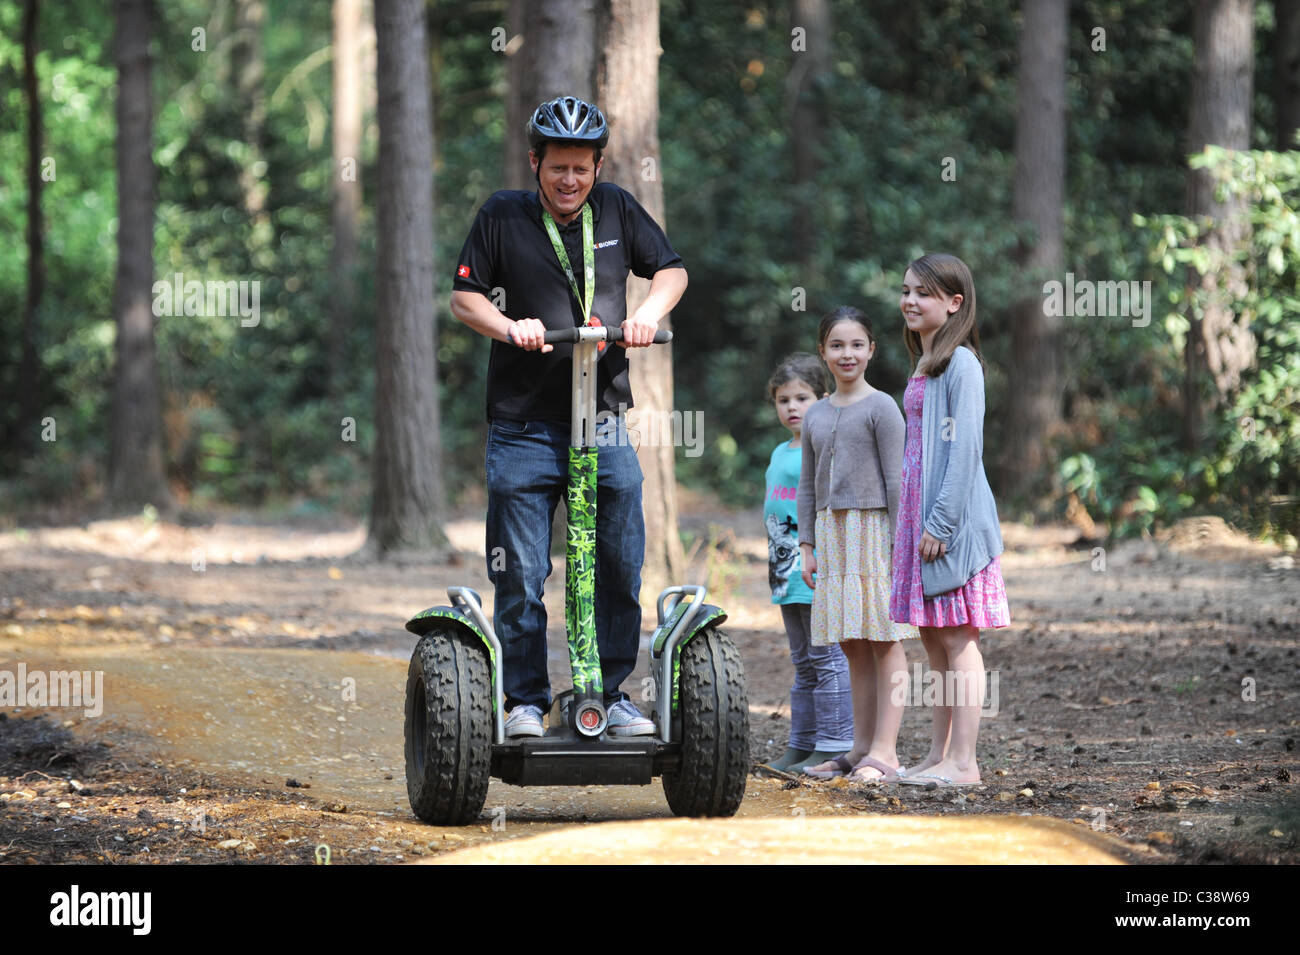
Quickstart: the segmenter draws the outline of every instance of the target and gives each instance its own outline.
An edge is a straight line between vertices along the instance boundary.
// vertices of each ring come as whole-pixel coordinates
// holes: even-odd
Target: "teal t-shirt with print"
[[[802,451],[798,445],[791,447],[790,441],[784,441],[774,449],[766,473],[766,496],[764,508],[764,520],[768,535],[769,555],[769,581],[773,604],[811,604],[813,595],[802,579],[802,567],[798,536],[796,496],[801,475]]]

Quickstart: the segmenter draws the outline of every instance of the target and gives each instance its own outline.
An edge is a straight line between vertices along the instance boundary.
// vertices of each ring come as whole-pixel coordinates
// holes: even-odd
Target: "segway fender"
[[[458,609],[447,606],[434,606],[418,613],[405,624],[405,628],[411,633],[422,636],[436,627],[450,625],[456,627],[482,645],[488,657],[490,670],[495,681],[496,667],[495,653],[488,638],[470,617]]]
[[[716,625],[726,620],[727,614],[719,607],[705,603],[689,631],[679,642],[678,648],[684,647],[700,632],[711,624]],[[653,655],[659,658],[662,654],[665,642],[677,620],[688,610],[689,604],[683,604],[678,606],[661,627],[656,632],[652,640]]]
[[[704,604],[689,633],[678,643],[679,653],[681,648],[687,645],[698,634],[711,625],[716,626],[727,619],[727,614],[720,608],[714,605]]]
[[[686,635],[677,643],[673,658],[673,671],[671,693],[672,709],[676,711],[679,698],[680,672],[680,658],[682,650],[700,633],[709,627],[718,625],[727,619],[727,613],[717,606],[705,603]],[[687,604],[678,606],[655,635],[652,645],[654,658],[661,658],[666,638],[679,617],[686,609]]]

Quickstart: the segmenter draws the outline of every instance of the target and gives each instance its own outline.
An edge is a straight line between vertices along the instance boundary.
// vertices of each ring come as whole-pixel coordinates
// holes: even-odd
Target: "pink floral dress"
[[[1007,627],[1010,621],[1008,601],[997,555],[962,587],[928,599],[923,594],[919,545],[923,531],[922,496],[922,415],[927,376],[917,376],[910,379],[904,395],[904,407],[907,429],[895,546],[893,552],[890,616],[893,621],[927,627],[950,627],[969,624],[981,629]]]

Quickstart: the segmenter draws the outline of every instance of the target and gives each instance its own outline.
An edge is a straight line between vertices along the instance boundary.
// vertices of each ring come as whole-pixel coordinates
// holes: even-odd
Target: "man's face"
[[[533,170],[538,176],[542,203],[557,221],[564,223],[574,218],[580,210],[594,183],[601,164],[594,161],[595,149],[589,146],[565,145],[552,143],[547,145],[544,158],[539,160],[535,152],[530,151],[530,162]]]

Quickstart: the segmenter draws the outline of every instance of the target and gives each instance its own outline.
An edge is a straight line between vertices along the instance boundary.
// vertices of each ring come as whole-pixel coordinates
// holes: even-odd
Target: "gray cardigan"
[[[847,406],[836,407],[825,397],[809,407],[802,424],[802,471],[797,497],[799,543],[815,544],[815,513],[823,509],[845,509],[888,508],[892,536],[896,529],[906,428],[904,419],[894,399],[885,392],[877,391]],[[832,456],[832,428],[835,432]]]
[[[985,400],[983,370],[977,357],[968,347],[957,348],[943,374],[926,382],[922,418],[922,503],[923,529],[948,547],[943,558],[921,564],[923,593],[927,599],[962,586],[1004,549],[995,503],[982,462]]]

